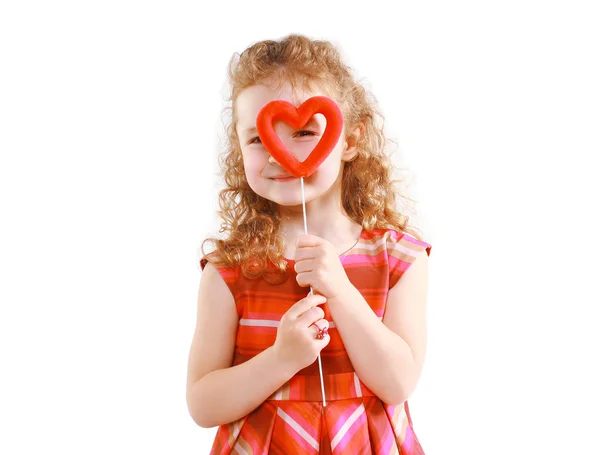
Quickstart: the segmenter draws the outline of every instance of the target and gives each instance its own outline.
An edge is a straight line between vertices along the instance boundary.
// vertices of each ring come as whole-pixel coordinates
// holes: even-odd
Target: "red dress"
[[[243,454],[284,454],[425,455],[414,431],[407,401],[397,406],[387,405],[363,384],[354,370],[338,331],[325,303],[325,317],[330,323],[330,342],[321,352],[326,401],[323,408],[318,361],[301,370],[250,414],[234,422],[219,426],[210,455]],[[309,289],[298,286],[293,269],[293,261],[289,260],[290,264],[288,277],[281,284],[269,284],[263,279],[248,279],[236,268],[217,268],[234,296],[239,319],[233,366],[246,361],[274,344],[279,320],[293,304],[307,295]],[[431,246],[407,234],[385,229],[379,229],[369,232],[363,230],[358,243],[340,259],[350,281],[360,292],[378,317],[383,320],[388,293],[419,254],[430,254]],[[201,259],[201,267],[206,266],[206,258]]]

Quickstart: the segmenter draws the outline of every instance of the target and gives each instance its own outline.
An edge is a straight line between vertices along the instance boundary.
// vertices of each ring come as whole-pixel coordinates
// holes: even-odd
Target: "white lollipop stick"
[[[301,187],[301,191],[303,211],[304,228],[305,234],[308,234],[307,225],[306,209],[305,202],[304,181],[303,177],[300,177]],[[323,404],[324,408],[326,405],[324,383],[322,367],[321,357],[319,352],[318,359],[320,376]],[[311,285],[309,295],[314,295],[313,289]]]

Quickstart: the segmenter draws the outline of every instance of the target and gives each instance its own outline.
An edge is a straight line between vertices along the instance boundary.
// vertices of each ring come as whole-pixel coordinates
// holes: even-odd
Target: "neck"
[[[308,234],[320,237],[328,241],[334,245],[340,254],[353,246],[362,232],[362,226],[350,218],[342,206],[341,191],[335,191],[327,197],[322,197],[311,201],[306,204],[306,213]],[[305,234],[304,226],[303,207],[299,206],[279,206],[278,210],[281,220],[281,233],[286,245],[286,257],[291,257],[296,240],[301,235]]]

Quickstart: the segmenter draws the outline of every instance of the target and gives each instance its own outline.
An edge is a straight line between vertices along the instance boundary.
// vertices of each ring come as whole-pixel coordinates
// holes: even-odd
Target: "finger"
[[[313,246],[309,246],[305,247],[297,247],[294,253],[293,260],[297,262],[308,260],[315,258],[318,252],[317,248]]]
[[[307,260],[303,260],[299,262],[295,262],[294,267],[295,272],[298,273],[309,272],[313,270],[313,261]]]
[[[324,318],[324,310],[317,306],[309,309],[297,318],[297,323],[302,327],[308,327],[312,325],[316,322]]]
[[[323,240],[323,239],[317,236],[308,234],[304,234],[299,236],[296,242],[296,249],[301,248],[315,246],[319,245]]]
[[[328,329],[329,331],[329,322],[323,319],[318,321],[310,328],[313,329],[311,332],[312,337],[318,340],[322,340],[329,336]]]
[[[315,334],[316,333],[325,329],[329,329],[330,328],[330,324],[328,320],[323,318],[316,320],[312,325],[311,328],[316,328]]]
[[[321,295],[316,294],[314,295],[309,295],[294,304],[287,312],[290,319],[295,319],[312,307],[326,303],[326,298]]]
[[[314,280],[313,273],[311,272],[301,272],[303,273],[298,273],[296,276],[296,280],[299,286],[304,287],[310,286]]]

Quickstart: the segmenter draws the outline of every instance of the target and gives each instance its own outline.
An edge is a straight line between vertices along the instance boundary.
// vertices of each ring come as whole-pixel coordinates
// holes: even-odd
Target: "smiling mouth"
[[[284,177],[271,178],[269,179],[275,181],[280,182],[286,182],[294,180],[298,179],[296,178],[298,177],[291,176],[288,176]]]

